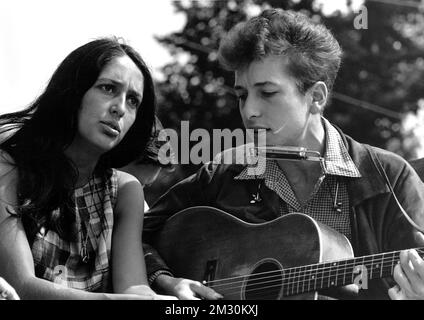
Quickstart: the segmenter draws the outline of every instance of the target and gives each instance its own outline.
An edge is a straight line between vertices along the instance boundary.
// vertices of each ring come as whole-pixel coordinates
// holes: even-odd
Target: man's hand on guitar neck
[[[397,283],[397,285],[389,290],[389,295],[391,299],[396,300],[417,300],[415,299],[424,300],[424,262],[423,260],[414,249],[402,251],[400,255],[400,263],[395,266],[394,273],[394,279]]]
[[[200,282],[182,278],[175,278],[168,275],[159,275],[154,284],[158,291],[163,292],[167,294],[175,295],[178,299],[185,300],[198,300],[202,299],[211,300],[216,300],[224,298],[219,294],[212,289],[203,285]]]

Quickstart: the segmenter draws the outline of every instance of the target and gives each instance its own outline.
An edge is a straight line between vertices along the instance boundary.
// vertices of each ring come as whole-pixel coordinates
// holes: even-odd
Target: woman
[[[170,298],[156,295],[148,286],[141,242],[144,197],[141,185],[133,176],[110,168],[126,165],[143,153],[154,123],[155,98],[152,78],[143,60],[135,50],[115,39],[98,39],[75,49],[58,67],[42,95],[24,111],[0,116],[0,123],[6,131],[13,132],[0,145],[0,273],[16,290],[22,299],[145,299]]]
[[[169,142],[168,142],[160,136],[164,129],[162,124],[156,116],[155,120],[155,124],[151,139],[147,144],[144,154],[140,158],[119,169],[130,174],[137,178],[143,187],[149,187],[156,181],[163,168],[168,173],[174,172],[175,169],[173,165],[174,159],[174,154]],[[144,201],[144,211],[148,211],[149,207],[148,202]]]

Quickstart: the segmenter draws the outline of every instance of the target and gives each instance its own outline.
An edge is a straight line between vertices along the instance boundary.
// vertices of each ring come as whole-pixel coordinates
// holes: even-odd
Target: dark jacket
[[[383,169],[398,199],[409,216],[420,226],[424,226],[424,185],[417,174],[405,160],[390,152],[359,143],[340,132],[350,155],[362,177],[348,180],[348,190],[351,208],[350,214],[352,233],[352,244],[355,256],[360,256],[390,251],[424,246],[424,237],[404,217],[394,199],[384,178]],[[153,235],[172,214],[189,207],[203,205],[216,207],[248,222],[258,223],[274,219],[279,216],[279,199],[276,193],[264,186],[261,191],[262,202],[255,205],[250,204],[251,195],[256,192],[258,182],[254,180],[237,180],[233,178],[242,171],[245,166],[234,164],[217,164],[212,162],[203,166],[198,172],[175,185],[155,203],[145,216],[143,241],[149,243]],[[392,279],[369,281],[369,289],[360,291],[360,299],[388,299],[387,290],[395,284]],[[146,258],[146,262],[149,274],[165,267],[153,249]]]
[[[424,158],[419,158],[421,159],[417,159],[410,161],[410,163],[417,173],[423,182],[424,180]]]

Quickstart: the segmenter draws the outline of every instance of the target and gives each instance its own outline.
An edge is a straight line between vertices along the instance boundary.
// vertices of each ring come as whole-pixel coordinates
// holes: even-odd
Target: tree
[[[379,2],[366,1],[365,6],[368,29],[356,29],[354,22],[361,12],[355,12],[347,0],[347,13],[335,12],[329,16],[324,15],[320,6],[313,0],[290,1],[270,0],[232,0],[230,1],[175,1],[175,11],[184,13],[188,20],[182,30],[158,39],[175,57],[175,61],[163,67],[164,80],[158,83],[159,99],[159,116],[166,127],[178,129],[181,120],[190,120],[190,129],[203,128],[210,130],[217,128],[241,128],[242,124],[235,98],[231,88],[234,81],[232,74],[223,70],[217,60],[217,51],[222,35],[238,22],[258,13],[263,9],[271,6],[303,12],[315,20],[324,22],[332,31],[344,50],[344,60],[335,84],[333,98],[325,112],[326,117],[356,139],[362,142],[389,149],[407,158],[414,158],[417,142],[405,132],[401,130],[403,115],[408,112],[416,113],[424,89],[424,69],[422,32],[424,24],[422,14],[415,7],[397,6]],[[197,166],[185,166],[176,176],[176,180],[195,171]],[[411,140],[407,143],[402,143],[408,136]]]
[[[335,123],[342,127],[344,131],[360,141],[388,149],[408,159],[416,157],[416,149],[412,143],[405,143],[408,138],[407,133],[401,131],[403,117],[409,111],[413,112],[417,111],[419,101],[422,97],[424,72],[422,55],[424,47],[422,41],[417,32],[423,28],[422,14],[415,8],[400,6],[396,6],[380,2],[366,1],[365,6],[368,16],[368,29],[352,29],[352,22],[357,14],[352,11],[348,15],[344,16],[339,13],[329,17],[323,17],[324,21],[334,32],[345,52],[344,60],[334,90],[336,94],[333,103],[328,110],[327,116]],[[344,95],[368,102],[362,108],[354,107]],[[380,111],[379,107],[386,109]]]

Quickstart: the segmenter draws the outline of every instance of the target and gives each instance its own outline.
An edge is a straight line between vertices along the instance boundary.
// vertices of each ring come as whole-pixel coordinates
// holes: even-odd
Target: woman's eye
[[[134,108],[138,108],[138,107],[140,103],[139,99],[135,97],[129,97],[128,100],[129,105]]]
[[[109,84],[103,84],[99,86],[100,89],[105,92],[109,93],[113,93],[114,91],[114,86]]]

